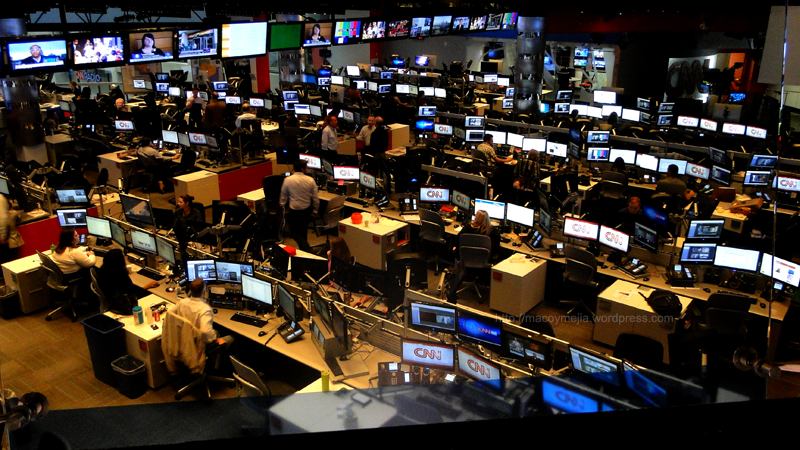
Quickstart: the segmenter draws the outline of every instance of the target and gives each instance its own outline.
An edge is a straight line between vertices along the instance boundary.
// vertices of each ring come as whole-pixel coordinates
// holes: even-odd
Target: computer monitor
[[[484,131],[482,130],[466,130],[466,134],[465,139],[466,142],[482,142],[483,140]]]
[[[240,96],[226,96],[225,99],[225,103],[230,105],[231,104],[238,105],[242,103],[241,98]]]
[[[303,154],[298,154],[298,158],[307,162],[307,166],[309,169],[322,170],[322,161],[320,157],[311,155]]]
[[[539,227],[542,232],[548,236],[550,236],[552,231],[552,217],[546,207],[541,207],[539,210],[539,216],[538,221]]]
[[[657,252],[658,240],[658,233],[652,229],[637,222],[634,225],[634,242],[635,244],[652,252]]]
[[[614,228],[608,227],[604,225],[600,226],[598,241],[602,244],[616,251],[627,254],[630,248],[630,236]]]
[[[484,128],[484,116],[465,116],[465,127],[470,128]]]
[[[135,129],[134,122],[131,120],[114,120],[115,127],[116,132],[133,132]]]
[[[436,115],[436,106],[420,106],[418,110],[418,116],[423,117],[435,117]]]
[[[676,125],[679,126],[689,128],[695,128],[699,126],[699,118],[697,117],[687,116],[677,115]]]
[[[627,387],[634,393],[643,399],[647,403],[653,406],[660,407],[667,406],[668,395],[666,390],[645,376],[636,368],[628,362],[623,360],[623,373]]]
[[[686,169],[686,173],[687,175],[695,178],[699,178],[704,180],[708,180],[710,176],[711,170],[710,168],[689,162],[687,162]]]
[[[421,186],[420,189],[420,202],[427,203],[450,203],[450,189],[430,186]]]
[[[156,244],[157,252],[158,256],[170,263],[170,264],[174,265],[176,264],[175,251],[173,244],[172,244],[160,236],[156,236]]]
[[[87,227],[87,209],[59,209],[56,211],[60,227]]]
[[[794,263],[777,257],[773,258],[770,254],[763,253],[760,269],[760,273],[768,277],[772,276],[777,280],[795,287],[800,286],[800,265]]]
[[[180,87],[169,87],[168,90],[168,95],[172,97],[181,97],[183,96],[182,91]]]
[[[87,230],[90,235],[102,238],[110,239],[114,236],[112,236],[110,221],[108,219],[89,216],[88,215],[84,217],[86,221]]]
[[[710,179],[722,185],[726,186],[730,186],[731,182],[731,171],[727,169],[714,165],[713,164],[711,171]]]
[[[471,201],[470,197],[463,193],[457,190],[453,190],[451,200],[452,204],[465,211],[470,211]]]
[[[769,179],[772,171],[746,171],[743,181],[743,186],[769,186]]]
[[[648,154],[644,154],[638,153],[636,159],[636,165],[641,168],[650,171],[657,172],[659,164],[659,158]]]
[[[282,312],[287,322],[296,323],[302,316],[298,317],[296,306],[296,299],[280,281],[277,285],[278,303],[279,307]]]
[[[508,324],[504,324],[504,337],[505,342],[503,356],[522,360],[544,370],[551,370],[553,363],[554,352],[552,341],[543,335],[518,327]]]
[[[594,145],[603,145],[609,143],[610,131],[589,131],[587,138],[587,144]]]
[[[406,84],[396,84],[395,89],[396,93],[401,94],[410,94],[410,85]],[[423,115],[421,109],[425,107],[420,107],[420,111],[419,115]]]
[[[510,132],[506,133],[506,141],[507,145],[517,148],[523,148],[523,139],[524,139],[523,135]]]
[[[494,389],[500,389],[501,385],[501,375],[500,366],[478,355],[462,346],[457,346],[458,364],[458,372],[485,385],[492,387]]]
[[[431,131],[433,130],[434,124],[433,120],[417,120],[415,123],[415,128],[418,130],[427,131]]]
[[[402,362],[410,365],[434,368],[453,371],[455,367],[455,350],[453,345],[433,343],[424,341],[402,338],[402,353],[401,358]]]
[[[189,140],[192,145],[203,145],[203,146],[207,145],[207,142],[206,135],[199,133],[189,132],[188,134]]]
[[[678,175],[685,175],[688,161],[675,159],[661,158],[659,162],[658,169],[658,173],[667,173],[668,169],[670,165],[676,165],[678,169]]]
[[[126,231],[120,226],[114,222],[110,222],[111,233],[112,235],[112,239],[117,243],[124,248],[127,246]]]
[[[714,262],[717,245],[712,243],[695,243],[685,242],[681,250],[680,257],[680,261],[683,263],[710,264]]]
[[[353,181],[358,181],[360,177],[359,174],[359,167],[339,166],[333,166],[333,176],[334,180]]]
[[[306,104],[295,103],[294,106],[294,110],[296,115],[302,116],[311,114],[310,105]]]
[[[721,237],[725,222],[725,219],[710,219],[708,220],[694,220],[690,222],[686,235],[686,239],[718,239]]]
[[[434,123],[434,133],[446,136],[451,136],[453,133],[453,127],[450,125],[438,123]]]
[[[156,92],[164,92],[169,93],[169,83],[156,83]]]
[[[247,298],[259,303],[266,305],[273,305],[273,290],[272,283],[268,282],[247,274],[242,274],[242,295]]]
[[[484,130],[484,135],[488,134],[493,136],[493,143],[496,145],[505,145],[506,143],[506,132],[502,131],[501,131]]]
[[[733,123],[723,123],[722,129],[722,133],[734,135],[744,135],[746,130],[746,127],[747,126]]]
[[[188,281],[192,281],[197,278],[201,279],[207,282],[212,281],[216,281],[216,267],[213,259],[208,259],[204,260],[188,260],[186,263],[187,266],[186,273]]]
[[[155,224],[149,200],[144,199],[121,193],[119,194],[124,216],[128,222],[145,224],[155,226]]]
[[[561,90],[557,92],[555,99],[556,100],[567,100],[565,101],[571,100],[573,92],[570,90]]]
[[[509,202],[506,206],[506,219],[511,222],[531,228],[534,226],[535,211],[532,209],[523,207]]]
[[[767,135],[767,130],[763,128],[755,127],[751,126],[747,126],[746,129],[745,135],[751,137],[759,139],[766,139]]]
[[[460,339],[488,347],[494,351],[501,351],[503,342],[502,339],[502,322],[498,321],[495,318],[460,308],[457,311],[457,332]]]
[[[607,104],[616,104],[617,97],[616,92],[612,91],[595,90],[593,94],[593,99],[594,103]]]
[[[713,147],[709,147],[709,157],[712,161],[721,165],[726,164],[727,160],[727,151],[719,149]]]
[[[0,194],[6,195],[10,195],[9,182],[6,178],[0,177]]]
[[[752,272],[757,272],[760,258],[760,252],[758,251],[724,246],[717,246],[714,262],[715,267],[716,266]]]
[[[224,261],[217,259],[215,262],[215,266],[217,281],[238,284],[242,283],[242,275],[248,275],[253,276],[253,264],[249,263],[228,261]]]
[[[621,118],[624,120],[635,122],[641,122],[641,111],[634,109],[623,108]]]
[[[568,114],[571,112],[570,109],[570,103],[566,102],[556,102],[554,105],[554,112],[560,114]]]
[[[587,116],[588,114],[588,105],[584,104],[569,104],[568,109],[568,110],[571,115],[573,111],[577,111],[579,116]]]
[[[550,141],[547,141],[547,154],[558,157],[567,158],[567,146],[568,145]]]
[[[766,155],[754,154],[751,159],[749,165],[752,168],[759,169],[763,169],[767,168],[772,169],[776,167],[778,159],[778,155]]]
[[[443,99],[447,98],[447,96],[446,89],[442,88],[435,88],[434,91],[434,97]]]
[[[165,143],[177,144],[181,144],[178,136],[178,132],[169,130],[162,130],[162,138]]]
[[[346,354],[352,353],[352,342],[348,326],[348,322],[345,315],[337,304],[331,302],[330,307],[331,327],[334,337]]]
[[[573,370],[585,373],[592,376],[596,379],[616,386],[620,386],[619,372],[620,370],[620,361],[608,356],[586,349],[580,348],[569,345],[570,361]]]
[[[702,129],[707,131],[716,132],[718,127],[718,123],[715,121],[710,120],[702,118],[701,118],[699,122],[699,127]]]
[[[135,229],[131,229],[130,232],[132,245],[134,249],[144,252],[153,254],[157,254],[157,245],[154,235]]]
[[[375,176],[364,171],[361,171],[360,174],[359,182],[362,187],[373,190],[377,190],[376,180]]]
[[[522,151],[535,151],[541,153],[546,151],[547,142],[546,138],[527,138],[523,138]]]
[[[475,199],[475,211],[485,210],[491,219],[495,219],[501,221],[505,219],[505,203],[482,199]]]
[[[671,115],[658,115],[657,120],[657,125],[667,127],[671,125],[673,116]]]
[[[598,240],[599,224],[576,219],[569,217],[565,217],[563,233],[566,236],[593,241]]]
[[[89,205],[90,202],[85,189],[81,188],[57,188],[55,191],[58,199],[58,203],[62,206],[76,206]],[[10,195],[8,191],[7,180],[3,179],[6,184],[6,195]]]
[[[616,105],[612,105],[604,104],[601,109],[601,114],[603,117],[607,117],[611,115],[612,113],[616,113],[618,117],[621,116],[622,112],[622,106]]]
[[[609,148],[589,147],[587,150],[587,161],[594,162],[609,161]]]
[[[431,332],[442,332],[452,334],[456,334],[456,311],[454,306],[450,306],[444,303],[440,304],[433,304],[422,302],[412,301],[409,306],[410,313],[408,323],[409,327],[418,331]]]

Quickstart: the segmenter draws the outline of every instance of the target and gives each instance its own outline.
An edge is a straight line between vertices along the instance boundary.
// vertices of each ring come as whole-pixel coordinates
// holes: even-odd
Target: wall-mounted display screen
[[[182,30],[178,32],[178,58],[184,58],[207,57],[215,57],[218,53],[218,28],[211,28],[202,30]]]
[[[336,21],[334,24],[333,33],[333,44],[338,45],[354,44],[360,42],[362,21],[358,20],[350,20],[346,21]]]
[[[123,39],[118,36],[87,36],[75,38],[72,42],[73,52],[73,56],[72,61],[75,66],[82,66],[92,64],[98,64],[118,62],[124,62],[124,46]]]
[[[327,46],[331,45],[331,38],[333,31],[332,23],[328,22],[320,22],[318,23],[306,23],[305,25],[303,43],[303,47]]]
[[[304,23],[275,23],[269,25],[269,51],[296,49],[300,48],[303,39]]]
[[[150,31],[148,32],[138,32],[130,33],[128,37],[130,52],[129,63],[146,63],[158,61],[170,60],[174,60],[173,39],[173,31]]]
[[[12,70],[17,71],[44,68],[51,70],[64,67],[67,59],[66,41],[63,39],[47,40],[43,40],[19,42],[8,42],[8,52],[9,60]]]
[[[267,22],[248,22],[244,23],[222,24],[221,57],[226,58],[230,58],[263,55],[267,52]]]

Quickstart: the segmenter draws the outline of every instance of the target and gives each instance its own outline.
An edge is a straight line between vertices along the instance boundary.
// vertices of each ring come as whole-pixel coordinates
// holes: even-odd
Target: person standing
[[[293,166],[294,173],[283,181],[280,195],[279,204],[284,207],[287,214],[287,224],[290,228],[290,234],[297,243],[300,250],[308,252],[312,251],[307,239],[307,228],[310,220],[317,217],[319,205],[319,198],[317,186],[313,178],[307,175],[308,169],[306,160],[296,160]]]
[[[376,126],[370,137],[370,151],[374,156],[379,168],[380,174],[378,175],[384,178],[384,187],[387,193],[391,192],[390,186],[391,181],[387,159],[385,154],[389,145],[389,137],[388,132],[384,126],[384,121],[382,117],[378,116],[375,120]]]
[[[357,134],[354,130],[353,135],[357,141],[363,141],[366,148],[365,149],[366,153],[371,153],[370,144],[370,139],[371,135],[376,128],[376,123],[374,115],[369,115],[367,121],[367,125],[363,126]]]
[[[338,125],[338,120],[336,116],[327,116],[327,122],[322,130],[321,145],[321,150],[336,151],[339,143],[336,128]]]

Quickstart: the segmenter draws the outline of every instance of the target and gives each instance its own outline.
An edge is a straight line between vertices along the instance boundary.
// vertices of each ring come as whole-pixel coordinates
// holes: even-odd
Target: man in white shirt
[[[299,249],[308,252],[313,252],[307,240],[307,232],[308,224],[311,218],[316,218],[319,206],[319,198],[317,186],[313,178],[307,175],[308,169],[306,160],[297,160],[294,164],[294,173],[283,181],[280,195],[279,204],[285,208],[287,225],[289,225],[291,235],[297,243]]]
[[[209,356],[213,354],[217,354],[217,361],[215,364],[215,369],[219,366],[218,362],[223,354],[227,353],[227,349],[231,346],[235,339],[231,336],[219,337],[218,333],[213,327],[213,309],[205,302],[207,287],[205,281],[199,278],[195,278],[189,285],[189,297],[180,300],[176,306],[181,316],[192,322],[192,324],[200,330],[205,345],[205,354]]]
[[[339,142],[336,128],[338,125],[338,119],[334,116],[329,116],[328,125],[324,128],[322,132],[321,145],[321,149],[324,150],[337,151]]]
[[[358,134],[353,131],[353,136],[359,141],[363,141],[368,149],[370,145],[370,140],[372,132],[375,130],[375,118],[372,114],[368,118],[368,122],[366,126],[362,127]],[[367,153],[371,153],[368,151],[367,149]]]
[[[243,114],[237,117],[235,121],[236,128],[239,129],[241,128],[241,122],[244,120],[255,120],[257,117],[254,110],[250,106],[248,103],[243,103]]]

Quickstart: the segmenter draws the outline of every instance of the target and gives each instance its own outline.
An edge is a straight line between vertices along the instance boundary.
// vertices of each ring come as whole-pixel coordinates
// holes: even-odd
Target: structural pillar
[[[539,112],[539,106],[542,99],[542,76],[544,68],[544,61],[546,38],[545,17],[519,17],[517,27],[517,58],[515,70],[515,78],[514,109],[516,113],[532,114]]]

